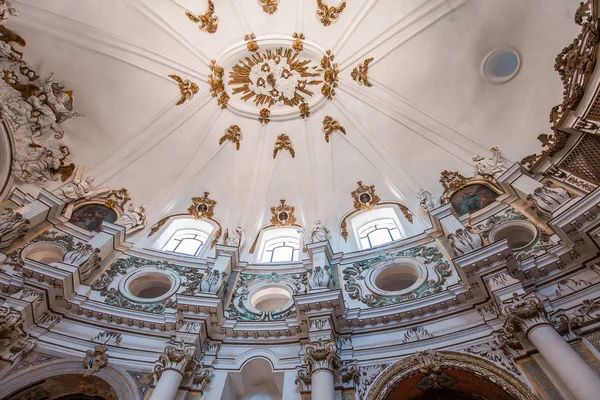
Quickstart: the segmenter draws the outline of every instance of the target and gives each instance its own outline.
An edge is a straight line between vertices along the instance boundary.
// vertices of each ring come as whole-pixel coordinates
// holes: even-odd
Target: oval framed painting
[[[451,196],[450,201],[457,214],[461,216],[470,213],[475,213],[494,203],[499,194],[488,186],[479,183],[466,186],[456,192]]]
[[[112,209],[102,204],[90,203],[82,205],[74,210],[70,218],[69,222],[83,229],[93,232],[100,232],[102,223],[105,221],[110,223],[114,223],[118,217],[116,212]]]

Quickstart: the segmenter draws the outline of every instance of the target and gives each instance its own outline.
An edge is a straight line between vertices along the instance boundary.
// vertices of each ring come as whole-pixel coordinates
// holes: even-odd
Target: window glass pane
[[[395,240],[399,240],[401,237],[399,232],[397,228],[395,227],[392,229],[390,229],[390,233],[394,241]]]
[[[173,238],[167,243],[163,249],[165,251],[173,252],[178,244],[179,244],[179,240]]]
[[[286,246],[284,247],[278,247],[273,250],[272,261],[273,262],[280,262],[293,261],[294,248]]]
[[[387,243],[392,241],[392,238],[388,229],[379,229],[369,234],[369,237],[371,244],[372,247],[377,246],[381,244]]]
[[[202,242],[198,240],[194,239],[185,239],[181,240],[179,245],[175,250],[176,253],[178,253],[190,255],[196,255],[197,251],[198,251],[202,244]]]

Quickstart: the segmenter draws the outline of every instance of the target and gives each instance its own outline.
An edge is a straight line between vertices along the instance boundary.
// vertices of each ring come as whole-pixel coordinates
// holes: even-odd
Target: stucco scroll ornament
[[[335,374],[336,374],[341,365],[341,360],[337,354],[337,350],[335,342],[331,341],[324,342],[321,338],[317,343],[313,344],[307,346],[304,358],[305,363],[308,365],[307,372],[310,375],[319,370],[324,369],[328,370]]]
[[[511,338],[505,334],[501,333],[495,333],[493,339],[483,343],[472,345],[464,349],[465,352],[480,356],[500,365],[517,375],[521,374],[514,361],[514,351],[522,349],[520,342]]]
[[[198,369],[200,365],[196,359],[196,357],[198,350],[197,346],[183,341],[177,341],[172,339],[167,344],[155,364],[154,371],[159,380],[164,370],[174,370],[185,376],[193,376]]]
[[[67,252],[63,258],[63,261],[68,264],[75,266],[79,268],[80,278],[83,281],[90,277],[93,271],[100,267],[101,262],[100,249],[94,247],[88,243],[78,243],[73,250]]]
[[[200,280],[199,289],[200,293],[216,294],[218,295],[223,287],[223,280],[226,276],[226,273],[209,267],[205,276]]]
[[[275,159],[276,158],[278,153],[283,150],[287,150],[294,159],[295,157],[295,151],[293,147],[293,143],[287,134],[280,134],[278,137],[274,147],[273,154],[273,159]]]
[[[374,61],[374,58],[369,58],[364,60],[362,64],[358,64],[351,73],[351,78],[355,81],[360,85],[364,85],[366,87],[371,87],[374,85],[369,82],[368,72],[370,63]]]
[[[467,228],[457,230],[453,233],[448,234],[447,238],[450,242],[451,246],[454,250],[457,255],[460,256],[482,247],[482,240],[480,235],[471,227],[465,227]]]
[[[321,220],[317,220],[314,227],[313,228],[311,234],[312,243],[323,242],[329,240],[330,236],[330,232],[328,228],[324,225],[323,224]]]
[[[324,26],[329,26],[332,22],[336,22],[339,18],[339,14],[342,13],[346,6],[346,1],[341,2],[338,6],[329,6],[321,0],[317,0],[317,8],[316,14],[319,19]]]
[[[13,210],[8,208],[0,209],[0,248],[8,247],[11,244],[22,235],[26,233],[30,222],[28,219],[24,218],[22,214]]]
[[[239,126],[237,125],[232,125],[225,130],[225,134],[221,137],[219,141],[219,145],[222,145],[226,141],[230,141],[235,144],[236,150],[240,150],[241,140],[243,139],[243,135]]]
[[[211,382],[213,373],[212,374],[212,370],[205,368],[202,363],[200,363],[199,372],[193,377],[192,384],[192,389],[201,393],[199,394],[202,395],[207,385]]]
[[[530,194],[527,198],[531,203],[532,208],[537,211],[538,216],[542,216],[551,217],[552,212],[558,208],[562,204],[571,199],[571,197],[566,189],[559,187],[555,187],[551,181],[547,181],[544,185],[535,189],[533,194]]]
[[[186,16],[192,21],[196,23],[199,23],[198,27],[200,30],[204,30],[209,33],[216,33],[218,27],[219,17],[214,14],[215,10],[214,4],[212,0],[208,0],[208,9],[206,13],[196,16],[190,12],[186,12]]]
[[[310,287],[312,290],[319,289],[327,289],[333,286],[333,281],[329,266],[315,266],[312,270],[312,272],[308,282]]]
[[[417,195],[419,199],[419,203],[422,208],[426,211],[428,212],[432,211],[435,207],[435,202],[434,202],[432,193],[423,189],[420,189],[417,193]]]
[[[172,74],[168,76],[176,81],[179,85],[180,92],[181,96],[179,100],[177,101],[176,105],[178,106],[193,98],[194,95],[198,93],[199,89],[197,84],[188,79],[184,79],[177,75]]]
[[[0,25],[5,25],[5,23],[9,20],[11,16],[18,16],[19,14],[18,10],[9,6],[6,1],[7,0],[0,0]]]
[[[526,336],[529,331],[535,327],[545,324],[554,326],[549,320],[543,302],[533,293],[527,295],[523,294],[513,293],[513,297],[505,301],[501,306],[502,313],[505,318],[504,332],[514,336],[521,333]]]
[[[278,8],[278,5],[280,0],[257,0],[259,5],[261,5],[264,12],[270,14],[272,14],[276,12]]]
[[[0,347],[6,347],[19,338],[25,337],[26,335],[23,325],[24,323],[22,315],[11,307],[9,306],[0,306]]]
[[[235,230],[232,234],[227,233],[227,235],[225,238],[225,244],[228,246],[236,247],[238,248],[242,248],[244,244],[245,240],[245,234],[243,230],[242,224],[238,224],[238,225]]]
[[[122,226],[126,228],[126,234],[130,234],[144,228],[146,225],[146,205],[142,204],[140,207],[136,207],[134,202],[130,202],[127,209],[115,222],[116,225]]]
[[[335,120],[332,116],[325,116],[322,123],[322,129],[325,134],[325,139],[328,144],[330,141],[330,136],[334,131],[338,131],[345,135],[347,134],[345,128],[340,125],[339,121]]]
[[[501,153],[497,146],[490,149],[492,153],[492,157],[488,158],[483,157],[477,154],[473,155],[473,160],[476,164],[475,165],[475,173],[480,176],[484,178],[494,180],[500,177],[507,169],[503,164],[502,157]]]
[[[107,348],[101,345],[97,345],[94,350],[87,350],[86,355],[83,362],[84,366],[83,376],[87,377],[91,376],[97,372],[108,363],[109,356],[107,352]]]

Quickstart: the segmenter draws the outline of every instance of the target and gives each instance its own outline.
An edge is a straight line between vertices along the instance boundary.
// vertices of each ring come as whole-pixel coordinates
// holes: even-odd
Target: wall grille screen
[[[586,134],[584,138],[580,142],[560,164],[560,168],[561,168],[583,179],[589,180],[593,183],[600,184],[600,136],[590,134]]]
[[[590,120],[599,121],[600,121],[600,92],[598,93],[597,93],[593,103],[584,119]]]

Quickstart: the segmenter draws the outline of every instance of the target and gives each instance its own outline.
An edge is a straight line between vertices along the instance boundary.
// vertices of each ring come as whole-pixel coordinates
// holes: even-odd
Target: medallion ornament
[[[258,44],[255,41],[256,37],[254,33],[249,33],[251,34],[246,34],[244,39],[247,43],[247,50],[250,52],[257,52],[259,48]]]
[[[280,134],[277,139],[275,143],[275,145],[273,153],[273,159],[275,159],[280,150],[288,150],[293,159],[294,157],[295,159],[295,151],[293,147],[293,144],[291,140],[288,135],[284,134]]]
[[[86,355],[84,359],[84,366],[83,377],[88,377],[100,371],[99,370],[103,367],[108,363],[109,356],[107,352],[107,348],[101,345],[97,345],[94,350],[87,350]]]
[[[270,14],[274,14],[278,9],[278,5],[280,0],[257,0],[259,5],[261,5],[264,12]]]
[[[256,53],[235,65],[229,75],[230,79],[229,83],[233,88],[233,95],[242,94],[242,100],[247,101],[251,99],[258,106],[264,106],[268,108],[276,104],[295,107],[306,101],[305,96],[310,97],[314,94],[308,87],[322,83],[321,79],[310,79],[321,76],[316,66],[310,66],[310,60],[302,60],[298,58],[298,53],[291,49],[278,48],[274,50],[267,50],[261,53]]]
[[[190,12],[186,12],[187,17],[192,21],[199,24],[198,28],[212,34],[216,32],[218,28],[218,24],[219,20],[218,16],[214,14],[215,10],[214,4],[212,0],[208,0],[208,9],[206,13],[196,16]]]
[[[286,204],[286,200],[282,199],[280,201],[280,205],[275,207],[271,207],[270,210],[272,214],[271,221],[270,219],[271,226],[290,226],[295,225],[297,220],[294,214],[295,210],[295,207]]]
[[[199,88],[197,84],[188,79],[183,79],[177,75],[169,75],[169,77],[178,82],[181,94],[181,98],[177,101],[176,105],[182,105],[187,100],[191,100],[194,95],[199,92]]]
[[[210,68],[212,73],[208,77],[208,81],[211,87],[210,93],[214,97],[218,97],[218,106],[223,109],[227,108],[228,102],[230,97],[225,90],[223,79],[224,75],[224,69],[220,66],[216,64],[216,60],[211,60]]]
[[[239,126],[237,125],[232,125],[225,130],[225,134],[221,137],[219,141],[219,145],[222,145],[226,141],[230,141],[236,145],[236,150],[240,150],[240,143],[243,138],[243,135]]]
[[[321,0],[317,0],[317,9],[316,14],[321,23],[325,26],[329,26],[332,22],[336,22],[339,18],[339,15],[342,13],[346,6],[346,1],[341,2],[338,6],[329,6]]]
[[[358,83],[359,85],[363,85],[367,87],[371,87],[373,86],[370,82],[368,77],[368,73],[369,65],[375,58],[369,58],[364,60],[362,64],[358,64],[353,70],[351,74],[352,79]]]
[[[304,34],[296,32],[291,36],[295,39],[293,44],[292,47],[295,51],[299,52],[303,51],[304,47],[302,40],[306,39],[305,38]]]
[[[338,76],[339,72],[338,64],[333,62],[334,60],[334,56],[331,50],[327,50],[326,55],[322,58],[321,62],[321,66],[324,71],[323,75],[324,79],[324,83],[321,89],[322,94],[329,100],[333,100],[336,94],[335,88],[337,88],[339,80]]]
[[[330,136],[333,132],[338,131],[345,135],[347,134],[345,128],[340,125],[339,121],[335,120],[330,116],[326,116],[323,120],[323,125],[322,129],[325,134],[325,140],[328,144],[330,141]]]
[[[217,202],[209,198],[209,192],[204,192],[204,195],[201,197],[192,197],[192,205],[188,209],[188,214],[193,215],[196,220],[203,218],[213,218],[214,214],[214,209],[217,203]]]

